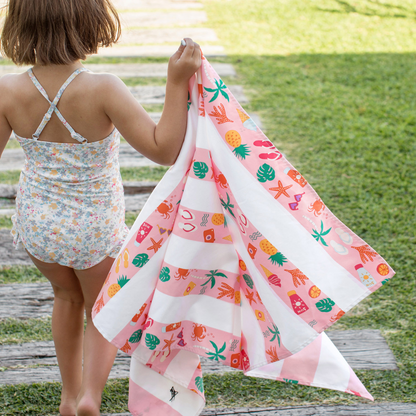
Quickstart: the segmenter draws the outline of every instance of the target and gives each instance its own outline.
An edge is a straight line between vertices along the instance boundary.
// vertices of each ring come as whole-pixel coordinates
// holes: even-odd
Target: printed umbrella
[[[271,143],[242,108],[204,57],[201,69],[189,83],[188,122],[186,137],[180,155],[153,192],[137,219],[102,289],[94,308],[94,324],[109,341],[131,356],[129,408],[133,415],[198,415],[205,405],[203,380],[199,356],[244,371],[245,375],[333,389],[372,399],[343,357],[323,332],[350,309],[393,276],[394,272],[376,252],[333,215],[306,180]]]

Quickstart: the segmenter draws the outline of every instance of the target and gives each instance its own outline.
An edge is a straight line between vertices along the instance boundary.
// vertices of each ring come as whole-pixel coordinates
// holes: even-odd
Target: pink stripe
[[[183,416],[179,412],[174,409],[168,404],[162,401],[150,393],[146,390],[135,383],[130,379],[129,388],[129,404],[128,402],[129,411],[135,416],[168,416]]]
[[[322,336],[321,335],[301,351],[285,359],[279,378],[284,381],[289,380],[295,380],[304,385],[309,385],[313,382],[317,367],[318,367],[321,348]]]
[[[346,390],[347,393],[353,394],[360,397],[366,398],[372,401],[374,401],[374,399],[371,394],[367,391],[352,369],[350,367],[350,378],[348,386]]]

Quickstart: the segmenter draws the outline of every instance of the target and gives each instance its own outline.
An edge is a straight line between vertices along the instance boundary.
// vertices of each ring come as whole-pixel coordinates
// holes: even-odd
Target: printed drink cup
[[[284,170],[284,173],[288,175],[288,176],[302,187],[304,187],[307,185],[307,181],[305,179],[299,172],[292,168],[288,167]]]

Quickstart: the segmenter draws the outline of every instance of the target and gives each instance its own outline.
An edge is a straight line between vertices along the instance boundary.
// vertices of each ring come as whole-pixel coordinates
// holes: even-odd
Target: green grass
[[[167,171],[169,167],[163,166],[158,166],[154,167],[150,167],[128,168],[120,168],[122,178],[124,182],[131,181],[159,181]]]
[[[12,344],[29,342],[34,341],[48,341],[52,340],[51,325],[51,318],[25,319],[26,320],[7,318],[9,319],[0,320],[0,344]]]
[[[45,278],[37,268],[33,266],[4,266],[0,268],[0,284],[25,283],[30,283],[47,282],[46,278]]]
[[[6,216],[0,216],[0,229],[3,228],[11,229],[13,224],[12,223],[11,218]]]

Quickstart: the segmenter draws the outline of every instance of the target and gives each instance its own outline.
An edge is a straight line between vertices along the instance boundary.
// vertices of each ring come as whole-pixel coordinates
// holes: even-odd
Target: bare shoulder
[[[89,73],[88,76],[88,81],[89,85],[93,88],[94,92],[100,96],[112,96],[115,94],[124,92],[128,91],[128,89],[120,78],[112,74],[106,73],[101,74]]]
[[[26,74],[6,74],[0,78],[0,98],[1,96],[0,105],[12,101],[13,97],[18,96],[21,92],[22,86],[23,88],[25,83],[24,76]]]

